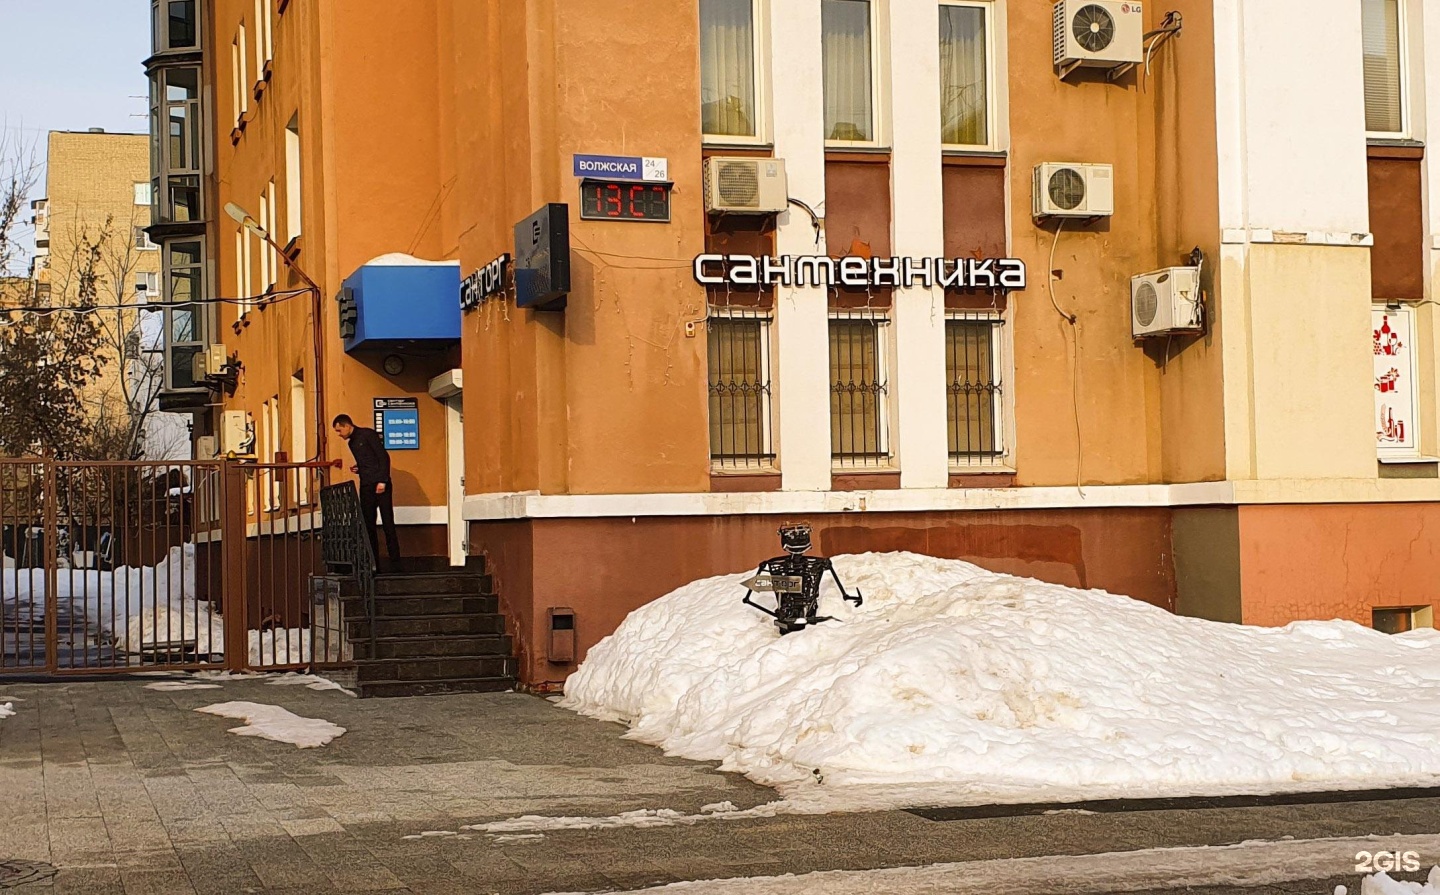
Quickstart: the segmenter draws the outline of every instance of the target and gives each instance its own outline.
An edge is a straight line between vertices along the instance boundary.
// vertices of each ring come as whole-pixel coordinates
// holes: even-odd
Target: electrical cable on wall
[[[309,294],[309,290],[289,290],[244,298],[213,298],[179,302],[153,302],[120,304],[41,305],[0,306],[0,326],[13,324],[20,322],[9,317],[14,314],[44,317],[62,314],[86,315],[106,311],[151,311],[211,305],[247,305],[257,307],[266,307]]]
[[[1056,278],[1055,263],[1059,242],[1064,229],[1065,219],[1061,218],[1058,222],[1052,242],[1049,265],[1047,269],[1047,288],[1052,305],[1059,316],[1069,325],[1072,344],[1072,406],[1076,440],[1076,486],[1083,500],[1085,496],[1083,484],[1083,442],[1080,418],[1080,329],[1077,315],[1066,311],[1059,305],[1054,286]]]

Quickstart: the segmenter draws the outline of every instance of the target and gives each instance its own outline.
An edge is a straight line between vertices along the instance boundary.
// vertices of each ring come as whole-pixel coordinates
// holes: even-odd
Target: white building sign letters
[[[486,299],[504,291],[506,286],[506,271],[511,259],[508,253],[502,255],[466,278],[461,285],[460,305],[463,311],[475,308]]]
[[[916,286],[967,289],[1024,290],[1028,282],[1025,263],[1017,259],[880,258],[809,256],[760,257],[745,255],[704,254],[696,257],[693,266],[694,278],[703,285],[756,286],[836,286],[858,288],[912,287]]]
[[[1377,447],[1382,454],[1414,454],[1418,451],[1416,410],[1417,404],[1413,347],[1413,311],[1409,309],[1376,308],[1372,314],[1376,412]]]

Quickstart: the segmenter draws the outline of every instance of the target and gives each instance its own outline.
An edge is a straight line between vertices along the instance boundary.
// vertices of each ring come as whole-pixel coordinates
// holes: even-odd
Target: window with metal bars
[[[888,408],[888,354],[886,347],[887,317],[868,309],[832,313],[829,325],[832,457],[835,463],[847,467],[888,466],[890,458]]]
[[[771,318],[767,312],[751,308],[712,307],[708,321],[709,421],[712,467],[718,470],[745,470],[773,468],[775,458],[772,435],[772,407],[770,337]]]
[[[951,313],[946,322],[947,401],[950,464],[954,466],[994,464],[1004,456],[1004,424],[1001,370],[1002,318],[989,312]]]

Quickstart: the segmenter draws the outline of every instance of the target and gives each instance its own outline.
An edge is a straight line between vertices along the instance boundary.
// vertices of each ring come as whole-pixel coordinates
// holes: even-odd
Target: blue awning
[[[340,328],[346,352],[407,347],[441,348],[459,342],[461,333],[460,285],[461,281],[459,261],[429,262],[402,253],[380,257],[361,267],[345,280],[340,297]]]

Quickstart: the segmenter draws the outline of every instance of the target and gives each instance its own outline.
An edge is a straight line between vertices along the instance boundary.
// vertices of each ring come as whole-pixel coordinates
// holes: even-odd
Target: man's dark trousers
[[[362,482],[359,489],[361,510],[372,550],[372,555],[378,563],[380,557],[376,521],[377,509],[384,530],[389,559],[393,563],[398,563],[401,557],[393,506],[393,488],[389,482],[384,482],[385,488],[384,493],[377,493],[378,483]]]

